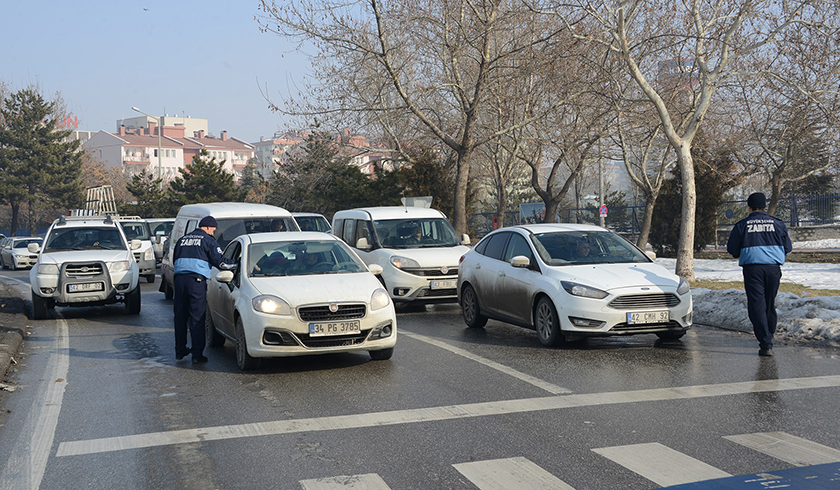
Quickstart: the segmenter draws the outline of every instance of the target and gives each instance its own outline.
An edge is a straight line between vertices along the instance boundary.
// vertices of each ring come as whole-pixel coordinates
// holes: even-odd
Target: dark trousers
[[[775,308],[775,301],[781,278],[781,270],[779,265],[758,265],[743,265],[743,272],[745,288],[747,299],[748,315],[753,327],[755,335],[762,349],[771,349],[773,338],[777,325],[777,314]]]
[[[187,351],[187,332],[189,331],[191,339],[190,353],[195,357],[202,356],[205,345],[206,289],[206,279],[199,274],[180,274],[175,276],[174,283],[175,349],[176,354]]]

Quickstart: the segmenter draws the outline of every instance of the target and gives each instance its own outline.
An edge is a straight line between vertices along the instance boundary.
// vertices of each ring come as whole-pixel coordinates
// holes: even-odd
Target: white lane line
[[[390,490],[390,488],[379,475],[373,473],[369,474],[344,476],[306,480],[302,480],[299,482],[304,490],[337,490],[348,489],[371,490]]]
[[[451,345],[433,338],[418,334],[400,330],[400,334],[419,340],[446,350],[494,369],[544,390],[554,394],[572,393],[570,389],[558,386],[521,372],[509,367],[482,357],[460,348]]]
[[[661,486],[669,486],[727,477],[731,475],[710,465],[658,443],[639,444],[593,449],[591,450],[652,481]]]
[[[798,466],[806,466],[832,463],[840,461],[840,451],[824,445],[783,432],[769,432],[740,435],[726,436],[723,438],[755,450],[782,461]]]
[[[689,399],[763,392],[840,387],[840,375],[756,381],[604,393],[578,394],[487,402],[361,414],[275,421],[178,430],[94,439],[63,442],[58,447],[57,456],[61,457],[167,445],[262,436],[384,426],[438,421],[572,408],[630,403]]]
[[[540,490],[574,490],[572,487],[529,460],[522,457],[501,459],[455,464],[455,468],[481,490],[504,490],[517,489]]]

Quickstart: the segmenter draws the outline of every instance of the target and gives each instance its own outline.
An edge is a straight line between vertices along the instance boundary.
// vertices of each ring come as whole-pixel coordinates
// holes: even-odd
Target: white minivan
[[[436,303],[457,301],[457,283],[459,258],[468,251],[469,238],[466,234],[459,238],[451,224],[442,212],[429,208],[404,206],[349,209],[340,211],[333,216],[332,231],[354,249],[366,264],[378,264],[384,269],[380,277],[394,302]]]
[[[275,231],[278,224],[283,224],[282,229],[288,231],[300,231],[290,212],[283,208],[265,204],[232,202],[217,202],[185,205],[181,207],[175,219],[161,265],[161,285],[159,290],[164,293],[166,299],[171,299],[173,295],[174,275],[172,259],[176,242],[184,235],[196,229],[200,220],[206,216],[213,216],[218,224],[214,237],[222,249],[239,235]]]

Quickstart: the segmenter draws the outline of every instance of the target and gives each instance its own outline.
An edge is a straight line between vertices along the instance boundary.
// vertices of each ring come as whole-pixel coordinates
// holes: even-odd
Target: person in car
[[[417,226],[412,230],[412,234],[405,240],[406,245],[415,245],[423,243],[424,239],[422,232],[421,227]]]

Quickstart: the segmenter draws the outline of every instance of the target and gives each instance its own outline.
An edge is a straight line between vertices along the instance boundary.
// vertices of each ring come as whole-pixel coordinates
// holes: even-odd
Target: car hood
[[[40,264],[56,264],[77,261],[98,261],[111,262],[129,260],[133,260],[133,258],[127,250],[86,250],[84,251],[69,251],[42,253],[39,258]]]
[[[418,248],[404,249],[383,249],[388,251],[388,256],[398,256],[410,258],[418,262],[422,268],[447,266],[453,269],[457,268],[459,263],[460,257],[467,253],[471,248],[459,245],[452,247]]]
[[[354,273],[324,274],[301,276],[255,277],[249,279],[258,294],[274,295],[287,301],[293,307],[303,304],[330,302],[345,302],[349,301],[369,303],[374,290],[382,287],[376,276],[369,272]]]
[[[620,264],[595,264],[560,267],[548,267],[550,275],[556,279],[573,281],[607,291],[625,288],[651,286],[667,290],[675,290],[679,285],[680,277],[665,268],[655,263],[641,263],[635,264],[624,263]]]

